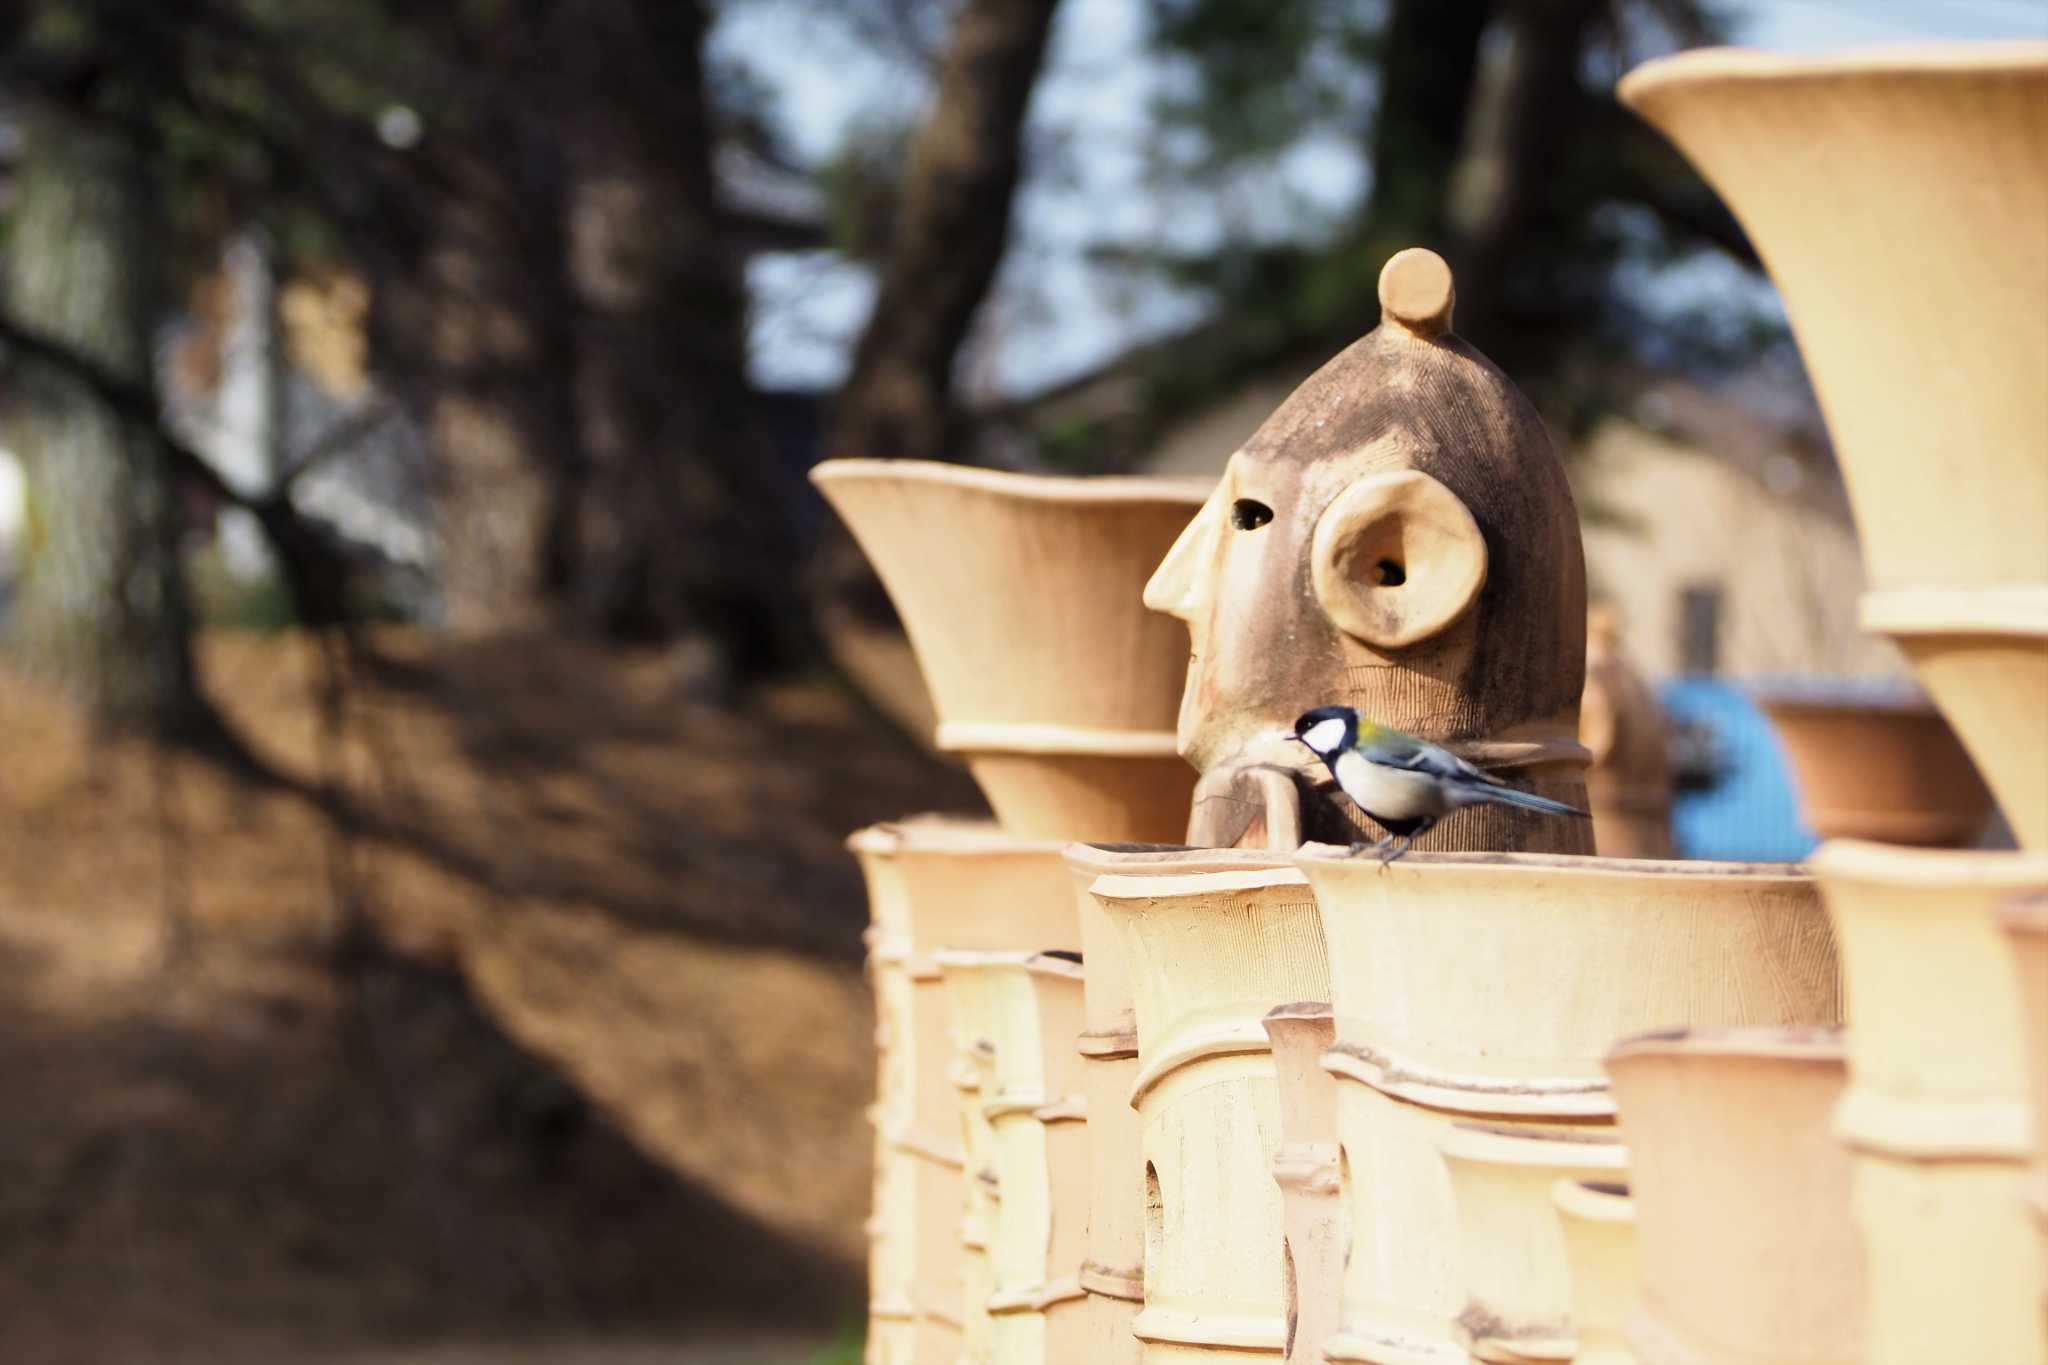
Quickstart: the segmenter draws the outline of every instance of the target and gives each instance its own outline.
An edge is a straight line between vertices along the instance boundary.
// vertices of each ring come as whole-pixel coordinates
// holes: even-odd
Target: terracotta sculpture
[[[1200,846],[1294,847],[1310,839],[1347,843],[1378,838],[1378,830],[1323,788],[1307,751],[1284,737],[1293,719],[1316,704],[1347,703],[1379,722],[1441,744],[1531,790],[1584,807],[1578,711],[1584,676],[1584,568],[1576,512],[1560,465],[1534,409],[1502,374],[1451,332],[1454,290],[1449,269],[1434,253],[1414,248],[1392,257],[1379,279],[1383,323],[1311,376],[1231,458],[1221,482],[1146,585],[1145,605],[1186,621],[1192,647],[1178,725],[1179,750],[1202,772],[1187,841]],[[1417,845],[1422,848],[1591,852],[1586,826],[1494,807],[1456,814]]]
[[[1675,853],[1671,830],[1674,789],[1669,726],[1653,691],[1621,648],[1619,619],[1611,607],[1597,603],[1589,612],[1587,632],[1587,673],[1578,734],[1592,756],[1586,780],[1597,848],[1603,856],[1626,858],[1671,858]]]

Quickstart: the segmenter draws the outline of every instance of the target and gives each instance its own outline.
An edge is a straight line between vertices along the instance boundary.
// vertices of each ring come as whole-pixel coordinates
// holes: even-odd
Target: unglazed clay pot
[[[1855,1211],[1863,1236],[1869,1275],[1868,1361],[1876,1365],[1943,1359],[2007,1361],[2027,1365],[2048,1361],[2048,1320],[2041,1312],[2042,1247],[2018,1196],[2021,1178],[2033,1155],[2030,1058],[2018,972],[1997,918],[1998,906],[2017,894],[2048,891],[2048,854],[1916,850],[1835,840],[1821,847],[1812,861],[1840,940],[1849,1006],[1849,1085],[1835,1118],[1835,1132],[1855,1156]]]
[[[1960,847],[1974,842],[1987,826],[1993,806],[1991,795],[1947,721],[1928,702],[1829,701],[1767,695],[1757,698],[1772,722],[1794,772],[1802,815],[1809,828],[1823,837],[1866,838],[1913,845]]]
[[[1131,1100],[1141,1115],[1145,1181],[1145,1307],[1132,1324],[1148,1365],[1282,1356],[1286,1341],[1285,1218],[1272,1167],[1281,1136],[1276,1068],[1262,1020],[1277,1004],[1324,997],[1329,983],[1314,903],[1302,875],[1276,858],[1247,854],[1240,870],[1100,877],[1091,892],[1117,926],[1131,973],[1140,1056]],[[1204,864],[1215,855],[1196,850],[1193,859]]]
[[[1621,646],[1619,621],[1613,609],[1601,605],[1588,610],[1586,686],[1580,709],[1579,737],[1592,756],[1585,780],[1598,853],[1616,858],[1669,858],[1675,855],[1671,829],[1675,785],[1670,756],[1670,727],[1653,691]]]
[[[941,949],[992,950],[1071,948],[1079,941],[1073,894],[1057,846],[1011,840],[985,822],[921,819],[870,827],[848,839],[867,881],[870,901],[869,964],[877,995],[878,1086],[876,1187],[871,1221],[869,1358],[872,1365],[952,1365],[961,1351],[963,1251],[960,1226],[967,1196],[959,1065],[950,1004],[935,957]]]
[[[2048,895],[2033,895],[2007,903],[2000,911],[2000,922],[2007,936],[2017,971],[2031,1080],[2035,1154],[2033,1171],[2025,1198],[2043,1241],[2043,1265],[2048,1268]],[[2048,1278],[2042,1284],[2044,1311],[2048,1311]]]
[[[1825,1024],[1839,1020],[1841,1003],[1832,937],[1810,876],[1785,865],[1642,861],[1524,854],[1411,854],[1389,865],[1330,846],[1309,846],[1295,859],[1315,888],[1329,951],[1338,1040],[1323,1062],[1338,1078],[1338,1114],[1348,1169],[1353,1244],[1344,1282],[1342,1329],[1324,1348],[1331,1361],[1464,1361],[1472,1335],[1457,1322],[1467,1306],[1456,1202],[1439,1148],[1456,1121],[1543,1126],[1608,1122],[1614,1110],[1600,1061],[1615,1038],[1658,1025]]]
[[[1178,840],[1184,833],[1195,774],[1175,754],[1173,732],[1186,666],[1188,644],[1178,625],[1147,612],[1141,598],[1148,575],[1208,494],[1205,486],[1156,479],[1027,476],[910,460],[832,460],[815,467],[811,477],[860,542],[902,618],[938,711],[938,747],[963,754],[1006,832],[1023,838]]]
[[[995,1325],[988,1307],[996,1289],[996,1272],[992,1252],[1000,1195],[995,1133],[988,1110],[996,1088],[993,1036],[997,1009],[986,974],[976,969],[975,955],[941,950],[936,956],[950,1008],[955,1050],[948,1074],[956,1090],[964,1156],[964,1196],[957,1230],[961,1246],[959,1311],[962,1327],[959,1360],[964,1365],[994,1365]]]
[[[1575,1365],[1640,1365],[1626,1337],[1626,1326],[1637,1310],[1640,1289],[1634,1205],[1624,1184],[1566,1178],[1558,1180],[1551,1189],[1572,1282],[1572,1322],[1578,1348]]]
[[[1851,1160],[1831,1135],[1831,1116],[1846,1080],[1840,1034],[1822,1031],[1726,1030],[1649,1034],[1621,1042],[1606,1058],[1630,1155],[1641,1274],[1641,1305],[1627,1328],[1643,1365],[1746,1365],[1761,1361],[1848,1365],[1864,1359],[1865,1278],[1861,1246],[1851,1218]]]
[[[1031,953],[941,951],[936,957],[950,983],[976,997],[969,1013],[988,1032],[968,1050],[988,1059],[989,1078],[977,1095],[982,1120],[986,1122],[994,1183],[987,1242],[990,1294],[987,1303],[990,1357],[996,1365],[1055,1365],[1081,1358],[1078,1272],[1085,1245],[1087,1188],[1084,1128],[1086,1105],[1078,1090],[1080,1061],[1073,1044],[1082,1027],[1081,966],[1064,958]]]
[[[1347,1242],[1341,1184],[1341,1156],[1336,1119],[1334,1078],[1320,1066],[1321,1055],[1336,1039],[1331,1006],[1320,1001],[1279,1006],[1263,1019],[1277,1067],[1282,1141],[1274,1160],[1274,1177],[1281,1189],[1286,1229],[1283,1247],[1287,1311],[1285,1354],[1288,1365],[1321,1365],[1323,1343],[1337,1326],[1343,1263]]]
[[[1111,918],[1088,890],[1099,876],[1239,870],[1247,865],[1242,856],[1228,851],[1207,852],[1175,846],[1073,844],[1065,849],[1065,861],[1074,882],[1085,972],[1086,1026],[1077,1047],[1085,1062],[1082,1084],[1089,1103],[1090,1193],[1087,1253],[1079,1278],[1089,1297],[1082,1310],[1088,1324],[1085,1348],[1075,1359],[1109,1365],[1136,1365],[1144,1348],[1131,1329],[1144,1301],[1144,1214],[1146,1191],[1140,1117],[1129,1101],[1139,1072],[1137,1030],[1132,983],[1122,938]]]
[[[1895,639],[1985,775],[2024,847],[2048,847],[2048,563],[2048,405],[2040,401],[2041,376],[2048,371],[2048,330],[2040,326],[2040,300],[2048,296],[2048,42],[1923,44],[1812,57],[1711,49],[1646,63],[1621,81],[1619,96],[1678,145],[1730,204],[1780,289],[1843,467],[1871,583],[1863,625]]]
[[[1459,1122],[1438,1139],[1455,1196],[1465,1306],[1459,1317],[1460,1331],[1474,1360],[1512,1365],[1527,1361],[1571,1362],[1579,1355],[1572,1315],[1571,1272],[1551,1196],[1552,1186],[1566,1178],[1626,1179],[1628,1155],[1610,1124],[1535,1126]]]

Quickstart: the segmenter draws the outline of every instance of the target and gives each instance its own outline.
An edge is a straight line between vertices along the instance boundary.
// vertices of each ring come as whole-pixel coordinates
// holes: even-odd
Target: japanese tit
[[[1297,719],[1291,736],[1320,757],[1343,794],[1389,833],[1376,847],[1385,863],[1400,857],[1416,839],[1453,811],[1471,805],[1491,803],[1586,819],[1587,813],[1560,802],[1511,787],[1441,747],[1372,722],[1348,706],[1326,705],[1310,710]]]

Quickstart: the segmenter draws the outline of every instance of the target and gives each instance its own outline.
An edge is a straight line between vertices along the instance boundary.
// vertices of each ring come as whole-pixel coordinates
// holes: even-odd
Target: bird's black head
[[[1358,714],[1352,707],[1339,705],[1318,706],[1296,719],[1292,737],[1326,759],[1353,746],[1356,742],[1358,730]]]

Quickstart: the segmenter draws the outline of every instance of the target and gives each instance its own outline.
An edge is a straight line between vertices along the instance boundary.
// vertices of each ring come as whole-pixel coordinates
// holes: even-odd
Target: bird
[[[1383,865],[1399,858],[1420,837],[1451,812],[1470,805],[1496,803],[1557,815],[1587,818],[1587,812],[1561,802],[1516,789],[1437,745],[1377,724],[1344,705],[1321,705],[1298,717],[1289,737],[1305,745],[1321,759],[1340,790],[1388,833],[1376,846]]]

